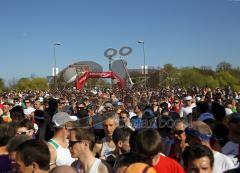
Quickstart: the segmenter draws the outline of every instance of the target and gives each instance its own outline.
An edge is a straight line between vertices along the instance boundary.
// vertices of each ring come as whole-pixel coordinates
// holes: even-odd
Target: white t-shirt
[[[219,152],[215,151],[214,152],[214,160],[213,173],[222,173],[228,170],[236,168],[236,165],[235,167],[231,159],[227,156]]]
[[[231,158],[235,166],[239,166],[238,158],[235,157],[238,155],[239,151],[239,144],[235,143],[231,141],[229,141],[229,143],[228,141],[222,149],[222,153],[226,155]]]
[[[181,107],[180,111],[179,112],[180,117],[185,117],[190,113],[192,113],[192,108],[194,107],[190,106],[186,106],[188,107]]]

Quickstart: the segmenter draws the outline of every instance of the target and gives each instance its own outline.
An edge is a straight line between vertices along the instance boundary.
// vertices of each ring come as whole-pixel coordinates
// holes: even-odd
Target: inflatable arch
[[[82,90],[86,81],[90,78],[109,78],[118,80],[118,85],[122,90],[125,86],[125,82],[119,75],[114,72],[110,71],[104,72],[93,72],[87,71],[83,73],[77,80],[76,85],[76,89],[81,90]]]

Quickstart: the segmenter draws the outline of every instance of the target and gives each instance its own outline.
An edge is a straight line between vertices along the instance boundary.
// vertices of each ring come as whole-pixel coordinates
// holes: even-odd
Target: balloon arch
[[[87,71],[83,73],[77,80],[76,85],[76,89],[81,90],[82,90],[86,81],[90,78],[106,78],[117,79],[118,81],[118,85],[122,90],[125,86],[125,81],[117,74],[111,71],[103,72],[93,72]]]

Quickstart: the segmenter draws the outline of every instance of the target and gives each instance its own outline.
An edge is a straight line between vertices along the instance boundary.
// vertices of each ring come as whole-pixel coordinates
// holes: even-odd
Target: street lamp
[[[145,65],[146,67],[145,62],[145,52],[144,41],[143,40],[139,40],[138,43],[141,44],[142,44],[143,49],[144,63],[143,69],[144,77],[144,87],[146,90],[146,71],[145,67],[146,69]]]
[[[56,67],[57,69],[56,65],[57,61],[56,63],[56,52],[55,54],[56,49],[55,51],[56,47],[62,45],[59,43],[55,43],[53,44],[54,58],[54,75],[53,73],[54,77],[53,75],[54,79],[54,86],[56,90],[56,78],[57,72]]]

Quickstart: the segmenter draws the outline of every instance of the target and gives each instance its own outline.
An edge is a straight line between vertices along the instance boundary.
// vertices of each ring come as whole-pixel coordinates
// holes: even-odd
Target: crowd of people
[[[240,92],[233,92],[230,87],[213,89],[192,87],[188,89],[167,87],[159,89],[134,89],[130,90],[108,89],[97,89],[78,91],[74,90],[54,91],[17,91],[0,93],[0,173],[48,173],[109,173],[113,172],[121,173],[234,173],[240,172]]]

